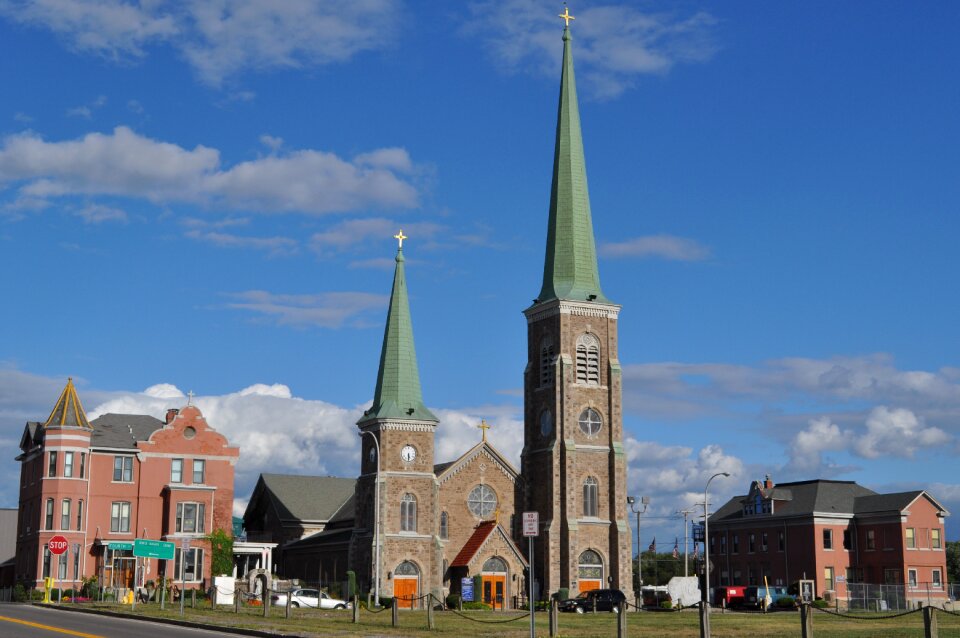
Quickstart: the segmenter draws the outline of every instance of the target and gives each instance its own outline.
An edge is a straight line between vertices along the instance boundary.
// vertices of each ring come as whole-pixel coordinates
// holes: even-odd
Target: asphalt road
[[[82,638],[168,638],[172,637],[193,638],[203,638],[228,635],[218,631],[208,631],[149,622],[115,618],[99,615],[61,611],[17,604],[1,604],[0,609],[0,638],[64,638],[70,636]]]

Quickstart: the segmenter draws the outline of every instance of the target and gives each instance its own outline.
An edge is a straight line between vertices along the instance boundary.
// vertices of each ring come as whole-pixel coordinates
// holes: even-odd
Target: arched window
[[[416,532],[417,528],[417,501],[415,496],[410,493],[405,493],[401,502],[401,531]]]
[[[541,341],[540,346],[540,386],[544,387],[552,385],[554,380],[554,347],[552,338],[547,334]]]
[[[484,572],[506,573],[507,569],[507,566],[504,560],[500,557],[494,556],[485,561],[482,568],[483,573]]]
[[[577,341],[576,354],[576,377],[577,383],[592,385],[600,385],[599,360],[599,341],[596,336],[589,334],[584,334],[579,337]]]
[[[598,517],[598,481],[593,477],[588,477],[583,484],[583,515],[586,517]]]
[[[474,515],[482,519],[486,519],[495,511],[498,501],[496,493],[487,485],[480,484],[473,488],[468,496],[468,508]]]
[[[449,569],[449,564],[448,560],[444,559],[442,564],[443,574],[442,578],[445,583],[450,580]]]
[[[579,558],[579,566],[578,573],[580,579],[603,580],[603,562],[601,557],[596,551],[588,549],[582,553]]]
[[[441,539],[448,539],[448,514],[446,511],[442,511],[440,517],[440,527],[439,534]]]
[[[587,408],[581,413],[578,421],[581,431],[588,436],[592,437],[595,436],[599,433],[602,426],[602,420],[600,414],[595,410],[591,408]]]
[[[394,571],[394,574],[398,576],[419,576],[419,569],[412,561],[404,561],[398,565]]]

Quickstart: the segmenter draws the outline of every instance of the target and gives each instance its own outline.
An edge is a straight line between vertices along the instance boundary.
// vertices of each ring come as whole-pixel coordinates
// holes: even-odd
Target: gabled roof
[[[435,465],[434,471],[438,481],[443,482],[457,473],[466,465],[482,453],[486,452],[512,481],[516,481],[519,477],[519,473],[511,463],[484,438],[460,457],[451,462]]]
[[[919,498],[923,497],[929,500],[934,507],[946,515],[950,514],[945,508],[924,490],[916,490],[904,492],[885,494],[879,494],[857,498],[855,502],[855,513],[860,514],[886,512],[902,512],[907,509]]]
[[[438,422],[438,420],[423,403],[413,336],[402,250],[398,250],[392,290],[383,340],[376,387],[372,406],[358,421],[360,425],[377,419],[394,419]]]
[[[164,426],[164,421],[148,415],[140,415],[108,413],[98,417],[91,422],[93,429],[91,437],[91,447],[137,449],[137,442],[148,440],[151,434]]]
[[[69,377],[66,385],[43,427],[60,426],[68,426],[89,428],[91,427],[72,381]]]
[[[524,566],[528,562],[501,525],[494,520],[480,522],[464,545],[450,564],[449,567],[469,567],[469,565],[491,537],[499,535],[505,543]]]
[[[563,33],[563,60],[556,132],[556,138],[543,283],[536,303],[559,299],[610,303],[601,290],[595,247],[573,63],[570,31],[568,26]]]
[[[247,513],[251,512],[260,500],[267,499],[282,521],[306,521],[327,522],[332,521],[348,501],[352,501],[357,479],[325,476],[317,476],[274,474],[263,473],[260,477],[247,507]],[[348,508],[352,517],[352,508]]]

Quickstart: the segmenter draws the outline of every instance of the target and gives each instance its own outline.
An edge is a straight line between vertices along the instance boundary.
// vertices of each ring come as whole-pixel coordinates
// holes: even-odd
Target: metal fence
[[[847,583],[847,607],[851,610],[856,610],[880,612],[887,611],[898,611],[916,608],[920,602],[925,605],[935,604],[939,606],[945,599],[956,600],[956,595],[960,593],[960,585],[952,584],[947,586],[930,583],[918,583],[914,585],[907,586],[900,584]]]

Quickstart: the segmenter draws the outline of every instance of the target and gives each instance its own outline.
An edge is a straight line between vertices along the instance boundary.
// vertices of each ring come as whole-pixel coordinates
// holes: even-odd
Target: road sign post
[[[530,616],[530,638],[536,638],[535,629],[535,591],[534,584],[535,580],[534,575],[534,539],[538,534],[539,525],[538,520],[538,512],[523,512],[523,535],[528,537],[528,561],[529,565],[528,580],[528,601]]]
[[[184,614],[185,582],[185,569],[187,558],[187,553],[190,548],[190,538],[184,538],[182,542],[181,558],[178,565],[175,566],[175,571],[178,566],[181,572],[180,610],[181,618]],[[264,596],[266,599],[266,591]],[[265,607],[266,605],[266,601],[264,601]]]
[[[66,538],[61,535],[54,535],[48,542],[48,550],[53,555],[59,556],[69,551],[69,544]],[[62,596],[62,582],[60,582],[58,588],[58,603],[61,602]],[[58,557],[57,564],[57,581],[60,581],[59,566],[60,561]]]

